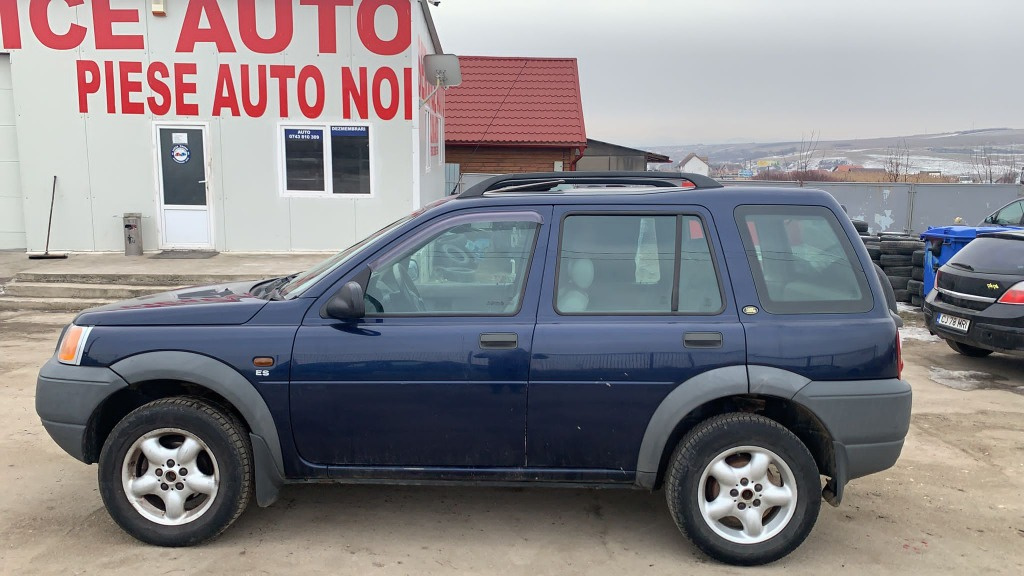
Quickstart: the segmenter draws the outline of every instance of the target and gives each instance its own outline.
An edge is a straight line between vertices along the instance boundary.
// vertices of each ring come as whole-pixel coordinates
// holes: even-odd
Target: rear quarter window
[[[777,314],[838,313],[862,313],[873,309],[873,300],[863,269],[850,241],[835,215],[826,208],[818,206],[741,206],[736,209],[735,217],[762,307],[767,312]]]

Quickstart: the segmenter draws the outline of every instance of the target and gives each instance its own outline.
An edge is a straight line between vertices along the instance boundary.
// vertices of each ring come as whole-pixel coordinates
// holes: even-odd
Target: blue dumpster
[[[929,227],[927,231],[919,235],[926,243],[925,258],[924,265],[923,296],[927,296],[934,287],[936,270],[948,261],[979,234],[1004,231],[1011,227],[940,226],[942,227]],[[932,246],[941,246],[937,257],[933,252]]]

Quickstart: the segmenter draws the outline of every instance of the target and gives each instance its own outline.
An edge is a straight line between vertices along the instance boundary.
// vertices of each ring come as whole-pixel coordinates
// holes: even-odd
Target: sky
[[[1024,0],[444,0],[431,11],[446,53],[481,56],[577,57],[588,137],[631,146],[740,142],[799,141],[813,132],[825,140],[895,136],[1000,127],[1024,128]]]

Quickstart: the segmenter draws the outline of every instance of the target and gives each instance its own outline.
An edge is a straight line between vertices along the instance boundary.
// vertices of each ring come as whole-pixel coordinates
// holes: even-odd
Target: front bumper
[[[880,380],[810,382],[797,393],[793,399],[808,408],[819,418],[831,435],[834,464],[833,484],[834,504],[839,504],[846,483],[850,480],[887,469],[893,466],[899,458],[909,428],[912,403],[912,391],[909,382],[893,378]]]
[[[983,312],[954,306],[946,302],[937,301],[933,292],[926,301],[923,311],[929,331],[943,338],[980,348],[991,350],[1018,351],[1024,350],[1024,307],[1018,305],[1000,304],[993,304]],[[971,322],[967,333],[956,331],[936,323],[936,316],[940,313],[967,319]]]
[[[41,369],[37,379],[36,398],[36,411],[49,435],[61,448],[80,461],[91,463],[86,455],[95,452],[86,448],[88,425],[97,408],[114,393],[128,386],[126,382],[109,368],[72,366],[62,364],[52,357]]]

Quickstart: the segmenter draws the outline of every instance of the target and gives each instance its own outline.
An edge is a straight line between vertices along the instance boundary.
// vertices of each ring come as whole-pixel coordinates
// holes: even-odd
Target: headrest
[[[591,286],[594,279],[594,266],[592,260],[588,259],[574,259],[570,266],[570,278],[573,284],[579,288],[585,290]]]

